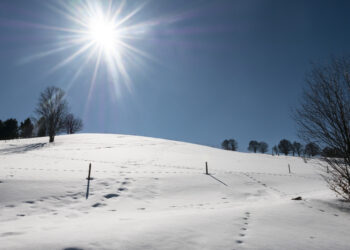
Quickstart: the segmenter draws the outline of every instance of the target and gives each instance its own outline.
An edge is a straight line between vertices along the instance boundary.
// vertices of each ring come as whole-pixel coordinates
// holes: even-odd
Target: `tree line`
[[[49,141],[53,143],[55,135],[62,132],[66,132],[68,134],[73,134],[83,129],[83,121],[79,118],[74,116],[74,114],[70,113],[68,103],[65,98],[65,93],[62,89],[55,87],[47,87],[40,95],[38,103],[35,111],[36,117],[26,119],[19,124],[17,120],[13,118],[8,119],[4,121],[0,120],[0,140],[7,140],[21,138],[28,138],[49,136]]]
[[[314,156],[331,157],[340,157],[341,153],[336,148],[332,148],[326,145],[322,150],[319,145],[314,142],[310,142],[305,145],[301,143],[296,141],[292,142],[286,139],[282,139],[279,144],[272,147],[272,155],[278,155],[282,154],[286,155],[301,156],[316,157]],[[269,147],[267,143],[263,141],[260,142],[255,140],[250,140],[248,147],[248,151],[256,153],[268,153]],[[238,142],[234,139],[226,139],[222,142],[221,146],[224,150],[237,151],[238,147]]]

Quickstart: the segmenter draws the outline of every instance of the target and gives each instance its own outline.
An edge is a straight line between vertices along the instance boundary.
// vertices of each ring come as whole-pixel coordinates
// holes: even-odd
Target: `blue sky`
[[[271,147],[283,138],[297,140],[295,125],[291,116],[291,110],[298,102],[304,84],[304,79],[312,61],[326,62],[331,56],[347,55],[350,49],[349,16],[350,5],[349,1],[234,1],[178,0],[128,1],[120,15],[126,15],[141,5],[141,10],[128,21],[126,25],[143,24],[145,29],[127,43],[150,57],[139,56],[131,53],[124,58],[124,65],[130,77],[128,85],[122,77],[112,81],[107,63],[101,63],[92,89],[91,84],[97,56],[93,55],[91,60],[85,64],[77,78],[72,78],[88,57],[83,55],[53,71],[56,66],[75,52],[77,48],[63,50],[46,56],[35,58],[41,53],[60,48],[64,33],[47,27],[75,27],[73,22],[51,7],[57,5],[56,1],[2,0],[0,6],[0,119],[15,118],[21,120],[33,115],[39,93],[47,86],[54,85],[66,90],[72,112],[84,119],[84,132],[136,134],[217,146],[226,138],[237,139],[240,151],[245,151],[250,140],[266,141]],[[64,1],[73,12],[82,1]],[[120,1],[113,1],[112,8],[119,6]]]

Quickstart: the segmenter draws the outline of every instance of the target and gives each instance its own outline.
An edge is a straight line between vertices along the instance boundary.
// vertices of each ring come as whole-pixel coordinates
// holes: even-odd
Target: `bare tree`
[[[303,145],[301,143],[294,141],[292,145],[292,149],[293,155],[294,157],[295,153],[298,154],[299,158],[303,150]]]
[[[65,126],[67,134],[73,134],[83,129],[83,123],[81,119],[79,118],[74,117],[74,115],[70,113],[70,114],[67,115],[65,119]]]
[[[288,155],[292,150],[292,145],[290,141],[285,139],[283,139],[283,141],[282,139],[278,145],[279,152],[284,153],[282,154]]]
[[[313,142],[308,143],[305,147],[305,155],[309,155],[307,156],[312,157],[320,154],[321,151],[319,146],[315,143]]]
[[[229,150],[234,151],[236,151],[238,147],[238,144],[236,140],[234,139],[229,139]]]
[[[258,147],[259,152],[264,153],[266,153],[268,150],[268,144],[267,143],[262,141],[263,142],[259,142],[259,149]]]
[[[55,87],[47,87],[40,95],[38,104],[36,110],[36,114],[43,119],[47,133],[49,136],[49,142],[54,142],[54,138],[57,133],[64,129],[64,123],[68,108],[68,105],[65,99],[65,94],[63,90],[59,88]]]
[[[259,148],[259,142],[254,140],[251,140],[249,143],[248,149],[249,151],[253,151],[255,154]]]
[[[222,143],[222,148],[226,150],[236,151],[238,147],[238,144],[235,139],[228,139],[230,140],[225,139]]]
[[[327,163],[326,165],[329,171],[323,175],[330,188],[343,198],[350,200],[350,74],[350,57],[344,57],[340,58],[333,58],[329,65],[315,65],[310,73],[307,77],[307,87],[304,91],[302,101],[300,107],[295,110],[294,117],[299,129],[299,136],[308,142],[313,141],[323,146],[327,146],[339,152],[342,157],[335,158],[325,157],[322,159]]]
[[[222,143],[221,145],[223,149],[228,150],[229,150],[229,140],[225,139]]]

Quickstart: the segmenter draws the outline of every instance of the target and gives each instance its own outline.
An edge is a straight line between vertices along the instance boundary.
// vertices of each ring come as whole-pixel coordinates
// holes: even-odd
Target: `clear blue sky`
[[[251,0],[233,1],[179,0],[127,1],[120,15],[124,16],[143,4],[141,10],[126,22],[126,27],[141,23],[145,29],[134,34],[137,39],[126,40],[135,48],[150,57],[137,56],[133,51],[123,58],[123,64],[131,79],[127,89],[124,78],[112,79],[106,63],[101,62],[93,89],[91,83],[97,56],[95,55],[85,64],[87,56],[83,54],[61,67],[57,68],[60,63],[77,51],[77,47],[59,51],[64,44],[65,32],[50,27],[72,28],[75,24],[64,15],[76,11],[76,4],[82,1],[66,1],[67,11],[60,12],[53,8],[58,6],[57,1],[1,0],[0,8],[0,119],[15,118],[21,120],[33,115],[39,93],[47,86],[54,85],[66,90],[72,112],[84,119],[84,132],[135,134],[218,146],[224,138],[235,138],[238,142],[240,151],[246,151],[249,141],[253,139],[266,141],[271,147],[283,138],[297,140],[295,125],[289,112],[298,102],[304,82],[305,74],[310,68],[310,61],[326,61],[331,55],[348,55],[350,48],[350,1],[285,1]],[[59,50],[45,56],[38,56],[51,50]],[[113,1],[112,8],[119,6],[119,1]],[[80,68],[78,77],[72,78]]]

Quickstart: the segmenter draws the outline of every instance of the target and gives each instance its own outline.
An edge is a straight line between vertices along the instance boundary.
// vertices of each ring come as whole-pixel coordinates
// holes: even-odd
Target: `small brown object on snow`
[[[292,200],[302,200],[302,197],[301,196],[297,196],[299,197],[292,198]]]

